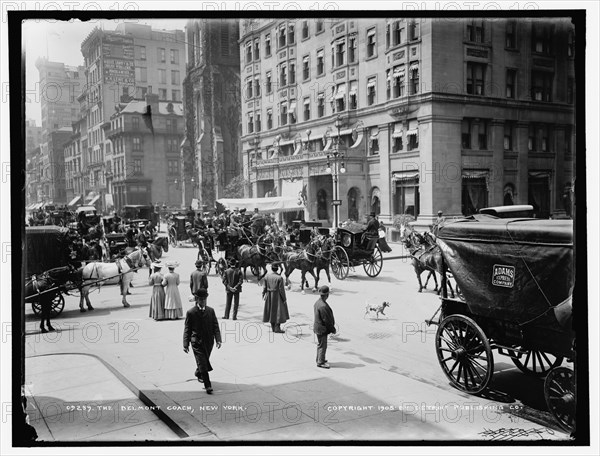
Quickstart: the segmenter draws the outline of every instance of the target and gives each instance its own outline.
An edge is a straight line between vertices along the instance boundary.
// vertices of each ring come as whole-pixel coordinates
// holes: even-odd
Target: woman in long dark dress
[[[149,316],[156,320],[163,320],[165,317],[165,292],[162,284],[164,277],[161,273],[162,264],[158,261],[152,264],[153,270],[154,271],[149,278],[149,285],[153,286],[150,304]]]

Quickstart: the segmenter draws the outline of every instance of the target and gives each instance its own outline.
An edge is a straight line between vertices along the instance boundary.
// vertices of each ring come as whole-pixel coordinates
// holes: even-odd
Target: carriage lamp
[[[344,174],[346,171],[346,169],[343,161],[341,162],[340,173]]]
[[[330,174],[332,171],[330,160],[330,156],[328,153],[327,158],[327,163],[326,172]]]

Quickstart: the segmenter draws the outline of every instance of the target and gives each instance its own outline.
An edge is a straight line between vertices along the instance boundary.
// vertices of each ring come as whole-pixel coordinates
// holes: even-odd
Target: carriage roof
[[[50,225],[48,226],[40,226],[26,227],[25,244],[25,266],[27,275],[36,274],[53,268],[67,265],[69,260],[69,228]]]
[[[354,222],[351,222],[342,227],[339,227],[338,230],[342,232],[348,232],[354,234],[361,234],[365,232],[366,230],[366,225]]]
[[[547,313],[550,306],[556,305],[571,296],[574,279],[573,254],[573,220],[503,219],[481,215],[477,215],[440,227],[437,239],[444,259],[464,295],[469,310],[472,314],[502,320],[521,322],[532,320],[538,325],[551,325],[545,319],[554,317]]]

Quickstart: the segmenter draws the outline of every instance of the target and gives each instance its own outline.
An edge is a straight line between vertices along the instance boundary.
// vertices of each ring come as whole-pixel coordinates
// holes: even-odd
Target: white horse
[[[88,263],[83,269],[82,286],[80,294],[80,311],[85,312],[83,304],[85,298],[88,309],[93,310],[92,306],[89,299],[89,292],[92,287],[99,287],[103,285],[120,284],[123,307],[129,307],[130,306],[126,299],[126,296],[136,268],[143,266],[151,266],[147,253],[144,249],[139,248],[122,258],[110,263],[104,262],[96,262]]]

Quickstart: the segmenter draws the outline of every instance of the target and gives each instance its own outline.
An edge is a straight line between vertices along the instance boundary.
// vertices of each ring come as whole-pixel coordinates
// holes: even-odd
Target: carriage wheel
[[[365,271],[368,276],[373,277],[378,276],[382,269],[383,265],[383,258],[382,253],[378,245],[376,247],[372,254],[368,259],[363,262],[363,266]]]
[[[168,232],[169,238],[169,242],[173,248],[177,246],[177,234],[176,230],[172,227],[173,228],[170,228]]]
[[[65,303],[64,297],[61,293],[57,293],[53,298],[52,302],[51,317],[53,318],[59,315],[63,311]],[[37,300],[32,303],[32,310],[36,316],[41,316],[41,304]]]
[[[253,275],[257,277],[259,276],[260,272],[259,268],[253,265],[251,265],[250,268]]]
[[[215,267],[215,271],[222,277],[224,273],[227,268],[227,261],[223,258],[219,258],[216,263]]]
[[[441,322],[436,333],[436,351],[439,363],[445,374],[456,388],[472,394],[476,394],[484,390],[490,382],[494,369],[493,356],[489,342],[483,331],[471,318],[460,315],[451,315]]]
[[[527,352],[522,363],[521,359],[511,358],[513,362],[520,370],[526,374],[538,377],[545,377],[552,369],[561,365],[563,361],[563,357],[557,357],[551,354],[536,350],[527,350]]]
[[[339,246],[335,246],[332,252],[331,257],[331,264],[330,262],[331,269],[335,277],[339,280],[344,280],[348,276],[349,270],[349,260],[348,256],[346,252],[343,248]]]
[[[545,379],[544,388],[544,392],[546,403],[550,411],[563,429],[571,433],[575,428],[576,394],[574,374],[571,369],[564,367],[558,367],[551,370]]]

